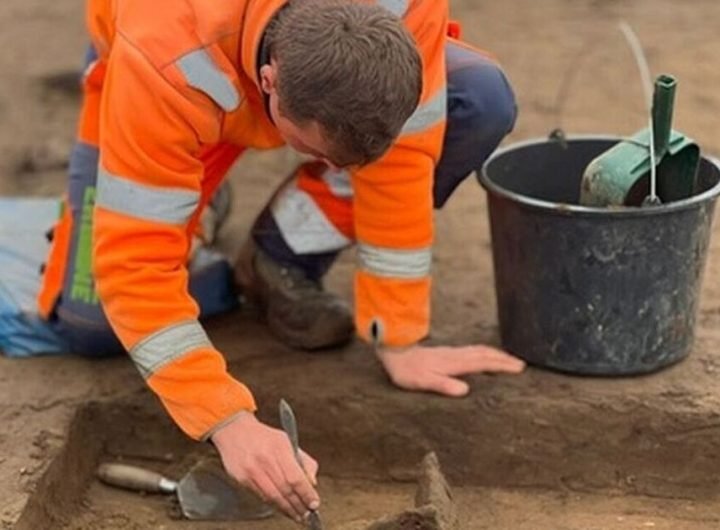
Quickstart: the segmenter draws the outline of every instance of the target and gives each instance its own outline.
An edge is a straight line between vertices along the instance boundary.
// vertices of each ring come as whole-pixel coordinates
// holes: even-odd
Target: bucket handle
[[[653,107],[652,84],[648,62],[639,40],[635,33],[627,22],[622,21],[619,26],[629,45],[635,58],[640,74],[648,115],[649,122],[650,140],[649,152],[650,160],[650,195],[645,199],[644,204],[660,204],[657,194],[656,156],[655,119],[653,112]],[[672,117],[672,105],[670,105],[670,120]],[[664,143],[664,148],[667,148],[667,139]],[[669,138],[670,129],[668,126],[667,132]],[[674,86],[671,94],[674,96]]]

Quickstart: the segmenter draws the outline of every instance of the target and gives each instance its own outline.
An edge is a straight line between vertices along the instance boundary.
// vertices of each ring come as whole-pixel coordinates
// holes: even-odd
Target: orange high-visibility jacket
[[[186,263],[193,231],[200,213],[223,175],[206,171],[207,161],[227,146],[270,148],[283,143],[266,114],[256,69],[259,46],[265,27],[285,0],[224,0],[216,3],[199,0],[89,0],[88,21],[93,42],[106,69],[100,106],[100,158],[94,226],[94,269],[97,289],[110,323],[138,367],[178,425],[191,436],[203,440],[240,411],[256,408],[250,391],[227,373],[225,362],[198,322],[198,308],[188,293]],[[432,174],[440,153],[445,124],[446,100],[444,49],[447,27],[447,0],[377,0],[402,18],[416,39],[424,62],[424,86],[421,102],[394,147],[379,161],[351,175],[355,196],[354,212],[359,261],[356,279],[356,326],[361,337],[391,345],[409,345],[428,333],[432,222]]]

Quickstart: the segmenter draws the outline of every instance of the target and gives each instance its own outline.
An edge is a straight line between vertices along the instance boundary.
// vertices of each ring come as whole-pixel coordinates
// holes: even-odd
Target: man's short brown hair
[[[277,64],[277,86],[280,112],[297,124],[302,125],[312,121],[318,122],[332,149],[331,160],[338,165],[362,165],[376,160],[389,148],[418,104],[422,87],[422,63],[412,35],[405,29],[401,20],[385,8],[370,3],[347,0],[291,0],[268,32],[270,54]]]

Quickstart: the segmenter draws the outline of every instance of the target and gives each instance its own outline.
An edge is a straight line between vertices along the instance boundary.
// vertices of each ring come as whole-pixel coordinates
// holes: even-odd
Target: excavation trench
[[[412,508],[419,461],[430,451],[436,451],[448,478],[462,528],[550,529],[561,513],[565,521],[577,521],[570,528],[632,528],[649,521],[660,529],[711,528],[719,523],[712,506],[718,495],[717,427],[689,408],[659,413],[646,404],[574,406],[547,401],[541,410],[490,400],[481,408],[478,403],[432,400],[421,407],[404,398],[392,400],[383,407],[371,397],[325,402],[325,414],[316,414],[309,400],[296,399],[296,411],[301,419],[303,443],[322,463],[321,493],[324,501],[323,513],[328,528],[365,530],[368,522]],[[96,481],[94,471],[100,462],[116,461],[141,465],[178,479],[200,459],[215,457],[212,446],[191,442],[174,427],[159,406],[144,395],[131,402],[90,403],[79,409],[68,431],[66,443],[39,481],[16,527],[20,529],[61,528],[81,530],[143,528],[174,528],[279,530],[293,528],[293,524],[279,516],[258,523],[190,523],[181,519],[177,503],[167,496],[137,494],[111,488]],[[267,402],[277,397],[271,393],[260,398]]]

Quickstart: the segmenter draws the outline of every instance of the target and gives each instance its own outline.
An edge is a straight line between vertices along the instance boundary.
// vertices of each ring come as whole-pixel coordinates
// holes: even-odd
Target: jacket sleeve
[[[109,61],[100,113],[101,127],[101,149],[93,232],[93,262],[97,290],[111,325],[150,387],[155,392],[178,425],[192,438],[203,439],[241,410],[255,410],[251,392],[228,374],[224,359],[212,344],[198,321],[199,308],[188,293],[188,273],[186,266],[190,245],[189,233],[197,217],[202,193],[203,166],[196,157],[202,143],[217,141],[221,111],[203,94],[183,85],[181,71],[172,64],[161,72],[135,47],[118,35]]]
[[[382,159],[357,171],[353,176],[355,225],[358,248],[358,268],[355,279],[356,324],[359,335],[366,340],[393,346],[411,345],[425,337],[429,332],[433,218],[432,186],[434,169],[440,155],[446,120],[446,92],[445,45],[448,15],[447,0],[416,0],[409,3],[410,7],[403,19],[414,36],[423,59],[423,90],[419,106],[405,125],[400,137]]]

